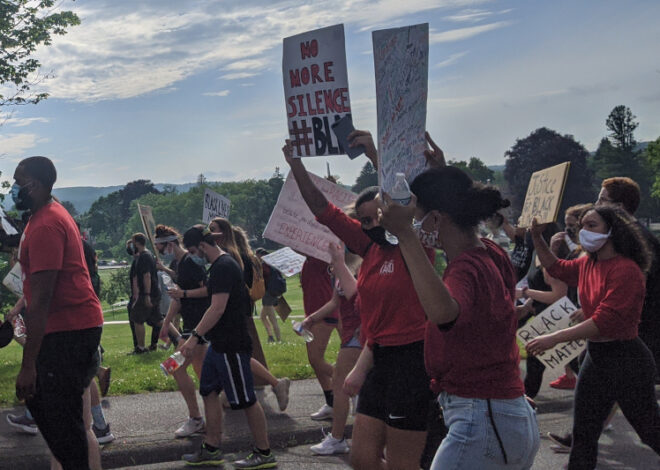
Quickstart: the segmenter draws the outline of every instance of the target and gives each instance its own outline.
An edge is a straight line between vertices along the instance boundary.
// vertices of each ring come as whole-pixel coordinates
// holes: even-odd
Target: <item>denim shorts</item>
[[[523,396],[513,399],[491,399],[492,419],[489,413],[488,400],[464,398],[444,392],[437,398],[443,410],[444,419],[449,432],[439,447],[431,466],[431,470],[457,470],[461,469],[500,470],[524,470],[532,467],[539,445],[539,431],[535,413]],[[505,464],[504,452],[509,462]]]

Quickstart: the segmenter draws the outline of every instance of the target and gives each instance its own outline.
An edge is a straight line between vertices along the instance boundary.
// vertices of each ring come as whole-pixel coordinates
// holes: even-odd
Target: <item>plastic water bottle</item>
[[[411,192],[404,173],[396,173],[395,178],[395,183],[389,194],[393,202],[406,206],[411,202]],[[398,238],[388,231],[385,232],[386,240],[393,245],[398,245]]]
[[[175,288],[176,286],[172,279],[169,275],[165,273],[161,273],[163,283],[168,291]]]
[[[175,371],[185,362],[185,359],[181,352],[176,352],[170,356],[167,360],[160,364],[160,368],[166,376],[173,373]]]
[[[303,322],[296,322],[296,321],[292,319],[291,321],[294,332],[303,338],[308,343],[313,341],[314,339],[314,335],[308,330],[303,328],[302,323]]]
[[[17,314],[13,322],[14,332],[14,336],[17,338],[21,338],[26,336],[26,326],[22,314]]]

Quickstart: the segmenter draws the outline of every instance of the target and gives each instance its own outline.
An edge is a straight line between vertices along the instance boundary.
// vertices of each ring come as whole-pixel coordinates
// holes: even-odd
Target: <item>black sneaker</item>
[[[199,451],[193,454],[184,454],[182,458],[186,464],[192,466],[221,465],[225,462],[222,453],[219,448],[212,452],[207,449],[203,442]]]
[[[275,457],[272,451],[267,455],[264,455],[255,449],[255,450],[244,459],[234,462],[233,465],[236,469],[249,470],[257,470],[262,469],[275,468],[277,464]]]
[[[98,428],[94,424],[92,427],[98,443],[101,444],[106,444],[112,442],[115,438],[113,434],[111,433],[109,424],[106,424],[105,428],[102,429]]]
[[[558,446],[553,446],[553,450],[558,453],[566,453],[570,452],[572,445],[572,434],[568,433],[563,436],[557,434],[551,433],[547,433],[547,437]]]

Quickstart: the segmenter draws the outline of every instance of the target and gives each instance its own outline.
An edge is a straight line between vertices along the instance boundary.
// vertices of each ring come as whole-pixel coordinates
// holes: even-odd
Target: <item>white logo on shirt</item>
[[[383,264],[380,270],[380,275],[383,275],[390,274],[394,273],[394,262],[393,260],[389,260],[384,263]]]

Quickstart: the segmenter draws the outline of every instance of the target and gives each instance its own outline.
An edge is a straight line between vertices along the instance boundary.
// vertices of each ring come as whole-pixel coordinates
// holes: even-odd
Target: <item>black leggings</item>
[[[538,360],[535,356],[528,355],[526,362],[526,373],[524,381],[525,394],[531,398],[535,398],[541,388],[545,367],[542,362]],[[578,358],[574,359],[568,364],[575,373],[577,373],[579,369],[578,364]]]
[[[605,421],[616,401],[627,420],[633,427],[643,442],[660,455],[660,411],[656,400],[654,383],[655,363],[649,350],[640,339],[633,340],[605,342],[588,342],[587,353],[581,365],[575,395],[573,441],[568,468],[570,470],[595,469],[597,460],[598,442]]]

